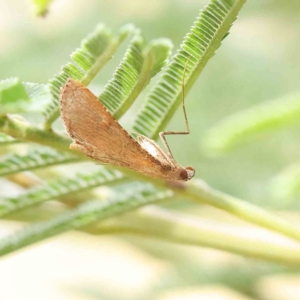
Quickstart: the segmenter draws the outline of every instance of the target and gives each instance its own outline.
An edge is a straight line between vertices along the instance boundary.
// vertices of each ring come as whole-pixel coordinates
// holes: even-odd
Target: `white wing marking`
[[[174,166],[174,164],[173,160],[167,157],[167,156],[159,146],[156,142],[142,135],[138,135],[138,136],[137,140],[141,147],[156,159],[159,161],[164,165],[169,166]]]

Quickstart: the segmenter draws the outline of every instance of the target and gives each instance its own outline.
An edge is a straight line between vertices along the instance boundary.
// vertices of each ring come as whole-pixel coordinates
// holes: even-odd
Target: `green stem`
[[[110,218],[110,214],[102,216],[103,211],[94,210],[91,214],[83,213],[76,213],[76,209],[73,211],[63,211],[55,207],[54,211],[40,207],[34,208],[34,212],[18,214],[17,219],[19,221],[31,222],[33,216],[38,217],[40,221],[46,218],[48,221],[26,227],[22,230],[16,233],[13,240],[9,237],[0,241],[0,256],[4,255],[20,249],[35,242],[38,242],[71,229],[80,228],[84,231],[95,235],[112,234],[120,234],[133,235],[141,237],[159,238],[169,242],[195,246],[208,247],[226,251],[247,257],[251,257],[279,264],[291,265],[295,267],[300,266],[300,250],[297,244],[285,239],[280,239],[271,233],[267,236],[258,232],[253,232],[251,228],[245,227],[243,232],[239,226],[235,226],[180,213],[164,209],[156,206],[152,206],[116,217],[116,212],[119,210],[114,211],[114,218],[95,223],[95,220]],[[130,209],[138,207],[137,202],[127,199],[125,207]],[[15,214],[8,219],[16,219]]]
[[[137,234],[143,237],[147,236],[156,238],[160,238],[182,244],[214,248],[245,256],[261,259],[274,262],[300,266],[300,249],[297,244],[284,239],[280,240],[270,232],[266,241],[264,232],[261,236],[258,231],[254,236],[252,230],[245,226],[245,232],[241,232],[240,227],[213,221],[210,221],[196,217],[176,212],[153,206],[145,208],[133,213],[123,215],[105,222],[102,222],[87,228],[85,230],[94,234],[100,234],[118,232],[122,231],[126,234]]]
[[[72,229],[77,229],[81,227],[89,225],[98,221],[99,220],[103,220],[137,208],[147,204],[152,203],[161,199],[171,197],[172,193],[168,191],[164,192],[160,191],[153,196],[153,188],[150,184],[137,190],[133,187],[130,191],[124,194],[114,194],[104,201],[92,201],[83,204],[77,208],[50,220],[40,223],[31,225],[15,233],[13,240],[10,236],[0,240],[0,256],[7,254],[38,241],[40,241],[47,238]]]
[[[279,217],[243,200],[234,197],[213,189],[203,182],[203,184],[199,185],[190,184],[186,190],[178,193],[194,201],[204,203],[215,207],[225,211],[239,218],[268,229],[292,238],[300,242],[300,228]]]
[[[62,151],[66,151],[74,155],[74,151],[70,150],[69,146],[72,140],[68,138],[58,134],[52,131],[47,131],[40,128],[36,126],[34,126],[18,115],[9,115],[0,118],[0,131],[17,139],[27,142],[32,142],[47,146],[49,146]]]
[[[165,181],[148,177],[131,170],[123,168],[118,168],[125,174],[130,177],[149,182],[160,187],[167,187],[172,189],[179,195],[188,199],[207,204],[219,208],[240,218],[249,221],[254,224],[264,227],[293,238],[300,242],[300,229],[279,217],[267,212],[262,209],[244,201],[233,197],[219,191],[214,190],[206,185],[196,185],[192,183],[185,185],[173,185],[167,185]],[[63,151],[67,151],[73,154],[76,153],[69,149],[70,139],[64,137],[53,132],[44,131],[28,123],[16,116],[9,116],[0,118],[0,131],[21,140],[39,143],[43,145],[50,146]],[[78,153],[78,157],[86,157],[79,153]]]

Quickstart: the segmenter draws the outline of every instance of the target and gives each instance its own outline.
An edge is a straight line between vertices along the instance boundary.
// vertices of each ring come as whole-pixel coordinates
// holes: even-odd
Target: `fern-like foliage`
[[[270,189],[271,192],[274,197],[281,199],[292,197],[296,196],[300,194],[300,163],[295,163],[285,169],[271,180]]]
[[[296,226],[248,203],[215,190],[196,180],[188,185],[168,185],[169,191],[161,180],[141,178],[151,181],[156,187],[144,183],[128,182],[130,178],[117,171],[112,171],[100,166],[97,172],[82,174],[47,182],[42,186],[31,189],[17,197],[0,199],[0,217],[54,199],[67,203],[78,204],[104,194],[79,193],[102,185],[113,186],[110,190],[114,195],[102,202],[90,202],[49,221],[30,226],[17,234],[0,241],[0,254],[4,254],[61,232],[87,225],[102,219],[120,214],[155,201],[174,196],[178,196],[215,206],[246,220],[299,241],[300,231]],[[160,80],[151,92],[135,122],[134,130],[153,138],[165,127],[181,101],[184,67],[187,62],[185,81],[185,86],[187,93],[208,61],[215,53],[224,38],[228,35],[229,29],[246,0],[210,0],[210,4],[202,11],[176,54]],[[68,77],[72,77],[87,85],[111,57],[123,39],[132,31],[133,27],[122,29],[120,35],[114,36],[103,24],[82,43],[81,47],[72,56],[73,62],[66,65],[61,72],[50,82],[51,99],[50,104],[46,110],[46,118],[44,130],[19,115],[4,115],[8,113],[23,112],[22,103],[23,96],[27,104],[32,101],[31,93],[43,100],[47,97],[47,90],[43,97],[38,96],[41,91],[37,86],[25,86],[18,81],[0,87],[1,112],[0,117],[0,130],[4,133],[28,143],[32,142],[52,147],[61,151],[69,152],[69,139],[50,129],[52,124],[59,115],[58,102],[61,87]],[[120,66],[101,97],[117,118],[122,115],[150,80],[164,65],[170,49],[169,43],[165,40],[155,41],[146,45],[135,29],[135,35]],[[295,265],[299,263],[299,250],[291,247],[291,251],[284,251],[274,243],[265,243],[263,247],[257,247],[259,241],[248,242],[244,239],[229,236],[221,232],[213,236],[200,230],[206,245],[257,257],[266,258]],[[1,165],[9,172],[45,166],[56,162],[62,153],[51,157],[49,153],[42,157],[41,153],[30,154],[32,160],[27,156],[12,156]],[[168,216],[159,216],[161,220],[165,218],[166,222],[160,223],[185,236],[184,241],[197,240],[199,232],[196,225],[189,221],[187,225],[167,222]],[[12,102],[8,94],[15,96]],[[124,170],[124,174],[131,174],[129,170]],[[62,157],[61,164],[68,160]],[[127,184],[118,186],[126,180]],[[221,240],[221,245],[215,242]]]
[[[187,62],[185,78],[185,91],[188,92],[208,61],[215,53],[224,38],[228,33],[231,26],[236,17],[237,13],[241,8],[245,1],[223,0],[210,1],[210,4],[200,11],[199,16],[190,31],[185,37],[177,53],[173,58],[171,63],[166,69],[161,79],[150,93],[133,126],[134,131],[155,139],[169,121],[182,100],[182,84],[184,69]]]
[[[136,98],[153,77],[164,67],[171,52],[172,44],[168,39],[162,39],[154,40],[147,46],[145,41],[141,35],[139,30],[136,30],[130,45],[121,63],[115,72],[113,77],[109,82],[99,97],[101,101],[115,117],[117,119],[121,117],[127,110],[129,108]]]
[[[8,113],[12,113],[29,112],[40,110],[49,98],[49,91],[46,85],[34,83],[22,82],[17,78],[11,78],[4,80],[0,81],[0,102],[1,110],[0,115],[4,116]]]
[[[155,188],[149,184],[134,182],[119,186],[113,190],[113,194],[106,199],[99,201],[91,201],[83,204],[77,208],[61,215],[49,221],[39,223],[29,226],[22,230],[0,241],[0,254],[1,256],[36,242],[40,241],[68,230],[75,229],[92,224],[93,223],[137,208],[143,205],[171,197],[174,194],[170,191]]]
[[[0,103],[1,109],[0,116],[4,116],[8,113],[16,113],[25,111],[28,104],[30,104],[31,100],[29,96],[21,82],[18,78],[11,78],[4,80],[0,81]]]
[[[31,111],[40,113],[40,111],[44,109],[51,99],[51,95],[49,87],[47,84],[41,84],[26,82],[22,82],[22,84],[31,100],[31,104],[30,107],[27,107],[26,111]]]
[[[50,82],[51,101],[45,112],[45,128],[43,129],[17,116],[8,116],[0,117],[0,130],[23,141],[38,143],[68,152],[69,140],[49,128],[59,115],[58,105],[60,90],[68,77],[72,77],[87,85],[111,57],[121,42],[129,33],[134,31],[133,37],[124,58],[99,98],[117,118],[123,114],[153,77],[163,68],[170,52],[171,45],[167,40],[161,39],[146,44],[139,32],[131,26],[122,29],[120,34],[115,36],[102,24],[93,34],[83,41],[81,47],[72,56],[73,62],[64,66],[62,72]],[[82,174],[47,182],[42,186],[31,189],[17,197],[8,197],[0,200],[0,217],[54,199],[65,201],[66,197],[105,184],[113,187],[114,196],[105,202],[95,202],[89,203],[45,223],[34,225],[18,234],[0,242],[0,252],[4,254],[34,242],[69,229],[77,228],[107,217],[115,215],[155,201],[171,197],[175,192],[160,188],[161,180],[148,179],[158,186],[156,187],[142,183],[132,183],[115,187],[115,185],[131,180],[118,171],[113,171],[101,166],[97,172]],[[187,62],[185,81],[185,87],[188,92],[210,58],[214,55],[230,28],[245,0],[211,0],[209,5],[202,11],[181,45],[180,49],[175,55],[160,80],[152,90],[134,124],[134,130],[154,139],[166,125],[181,102],[183,72]],[[235,199],[215,193],[212,189],[200,188],[192,186],[178,190],[178,194],[191,200],[202,201],[204,197],[210,203],[251,220],[270,228],[271,224],[276,224],[278,231],[284,232],[293,237],[299,238],[299,232],[289,227],[280,228],[280,222],[274,222],[271,217],[264,213],[250,214],[255,210],[242,205],[238,205]],[[52,164],[68,162],[68,156],[60,153],[52,155],[41,150],[40,152],[26,156],[12,156],[3,161],[3,174],[42,167]],[[86,201],[93,197],[85,195]],[[176,190],[176,186],[169,186],[173,189]]]
[[[0,200],[0,216],[15,212],[43,202],[51,200],[60,198],[67,195],[79,192],[93,188],[105,184],[107,185],[112,182],[115,183],[122,181],[124,177],[120,172],[116,171],[110,171],[103,167],[98,167],[101,169],[93,173],[83,174],[78,174],[70,178],[64,178],[53,181],[47,182],[41,187],[34,188],[23,194],[17,197],[8,197]]]
[[[117,37],[114,37],[111,31],[104,25],[100,24],[95,30],[95,31],[82,41],[80,49],[78,49],[71,55],[73,62],[68,64],[63,67],[61,72],[50,81],[49,85],[52,96],[52,100],[44,112],[45,118],[45,127],[49,129],[51,125],[59,116],[59,97],[61,88],[64,84],[67,78],[71,77],[87,85],[90,83],[90,82],[112,56],[120,44],[133,30],[133,26],[129,25],[123,27]]]
[[[43,148],[39,149],[30,149],[27,155],[10,154],[3,158],[0,162],[0,176],[5,176],[24,171],[36,169],[59,164],[62,164],[79,161],[79,158],[75,156],[68,153],[59,151],[49,148]]]
[[[135,123],[135,130],[150,137],[155,137],[166,124],[181,101],[181,86],[184,67],[189,58],[189,63],[186,70],[186,90],[188,91],[208,61],[213,55],[226,35],[239,10],[245,1],[212,0],[208,6],[201,12],[190,32],[185,38],[180,48],[165,71],[163,76],[157,85],[150,94],[144,106]],[[170,44],[165,40],[158,40],[146,45],[137,30],[134,35],[125,57],[116,71],[114,77],[108,84],[100,98],[114,114],[122,114],[155,74],[163,67],[170,51]],[[110,57],[120,42],[128,34],[129,30],[123,30],[119,37],[114,39],[110,31],[102,25],[89,37],[83,42],[81,48],[72,55],[74,63],[69,64],[64,67],[62,72],[51,81],[50,86],[52,101],[46,112],[46,127],[49,128],[58,115],[58,100],[61,87],[69,76],[87,84]],[[86,177],[79,176],[72,179],[60,179],[53,183],[49,182],[46,186],[31,190],[27,193],[16,198],[7,198],[2,200],[0,204],[0,215],[4,215],[42,202],[58,198],[62,199],[63,196],[73,192],[77,192],[94,187],[102,183],[117,182],[125,178],[118,172],[113,174],[104,167],[98,172]],[[102,173],[109,174],[108,178]]]
[[[249,139],[267,130],[274,130],[290,124],[291,122],[299,120],[300,116],[300,94],[293,94],[278,100],[268,101],[227,117],[221,121],[208,131],[207,135],[204,139],[204,145],[208,153],[221,153],[229,150],[242,143],[249,141]]]

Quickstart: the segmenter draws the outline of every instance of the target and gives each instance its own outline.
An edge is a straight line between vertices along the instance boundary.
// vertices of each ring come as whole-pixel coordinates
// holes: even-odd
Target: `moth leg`
[[[168,151],[167,154],[173,159],[174,159],[169,146],[166,140],[165,135],[177,135],[175,134],[185,135],[190,133],[189,125],[185,107],[185,101],[184,103],[185,98],[184,87],[185,89],[185,84],[184,82],[186,69],[191,56],[186,61],[183,73],[182,84],[182,107],[184,115],[186,126],[186,131],[178,132],[168,131],[160,132],[159,135],[163,143]]]

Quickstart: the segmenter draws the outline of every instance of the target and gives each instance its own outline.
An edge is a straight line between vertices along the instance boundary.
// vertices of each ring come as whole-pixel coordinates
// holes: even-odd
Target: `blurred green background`
[[[264,207],[297,210],[299,206],[296,197],[283,200],[272,195],[270,182],[273,177],[289,165],[300,161],[300,122],[293,123],[290,127],[263,134],[248,143],[220,156],[210,156],[203,149],[202,139],[208,129],[225,117],[259,103],[299,91],[300,47],[300,1],[266,0],[252,0],[246,4],[221,47],[208,64],[186,99],[186,107],[189,119],[191,132],[189,136],[177,136],[168,138],[175,157],[180,164],[195,166],[196,176],[203,179],[217,189]],[[254,262],[216,251],[165,244],[161,242],[129,238],[125,239],[88,237],[84,234],[74,233],[17,254],[1,262],[0,282],[6,282],[4,289],[0,288],[0,299],[254,299],[300,299],[300,278],[294,276],[290,282],[283,276],[263,277],[283,269],[259,262]],[[207,2],[203,0],[89,0],[85,1],[55,0],[45,18],[35,18],[30,1],[0,0],[0,79],[16,76],[23,81],[45,83],[60,71],[60,67],[69,60],[69,55],[98,23],[103,22],[116,32],[122,24],[133,23],[139,27],[148,41],[160,37],[167,37],[173,41],[175,51],[197,16],[199,11]],[[126,42],[90,86],[98,91],[112,75],[126,48]],[[132,116],[137,113],[147,90],[121,121],[125,128],[130,128]],[[180,130],[184,128],[183,112],[179,110],[168,126],[170,130]],[[216,211],[213,215],[222,219],[223,215]],[[290,296],[285,293],[286,289],[295,291]],[[195,293],[202,298],[191,298]],[[221,298],[212,298],[219,294]]]

